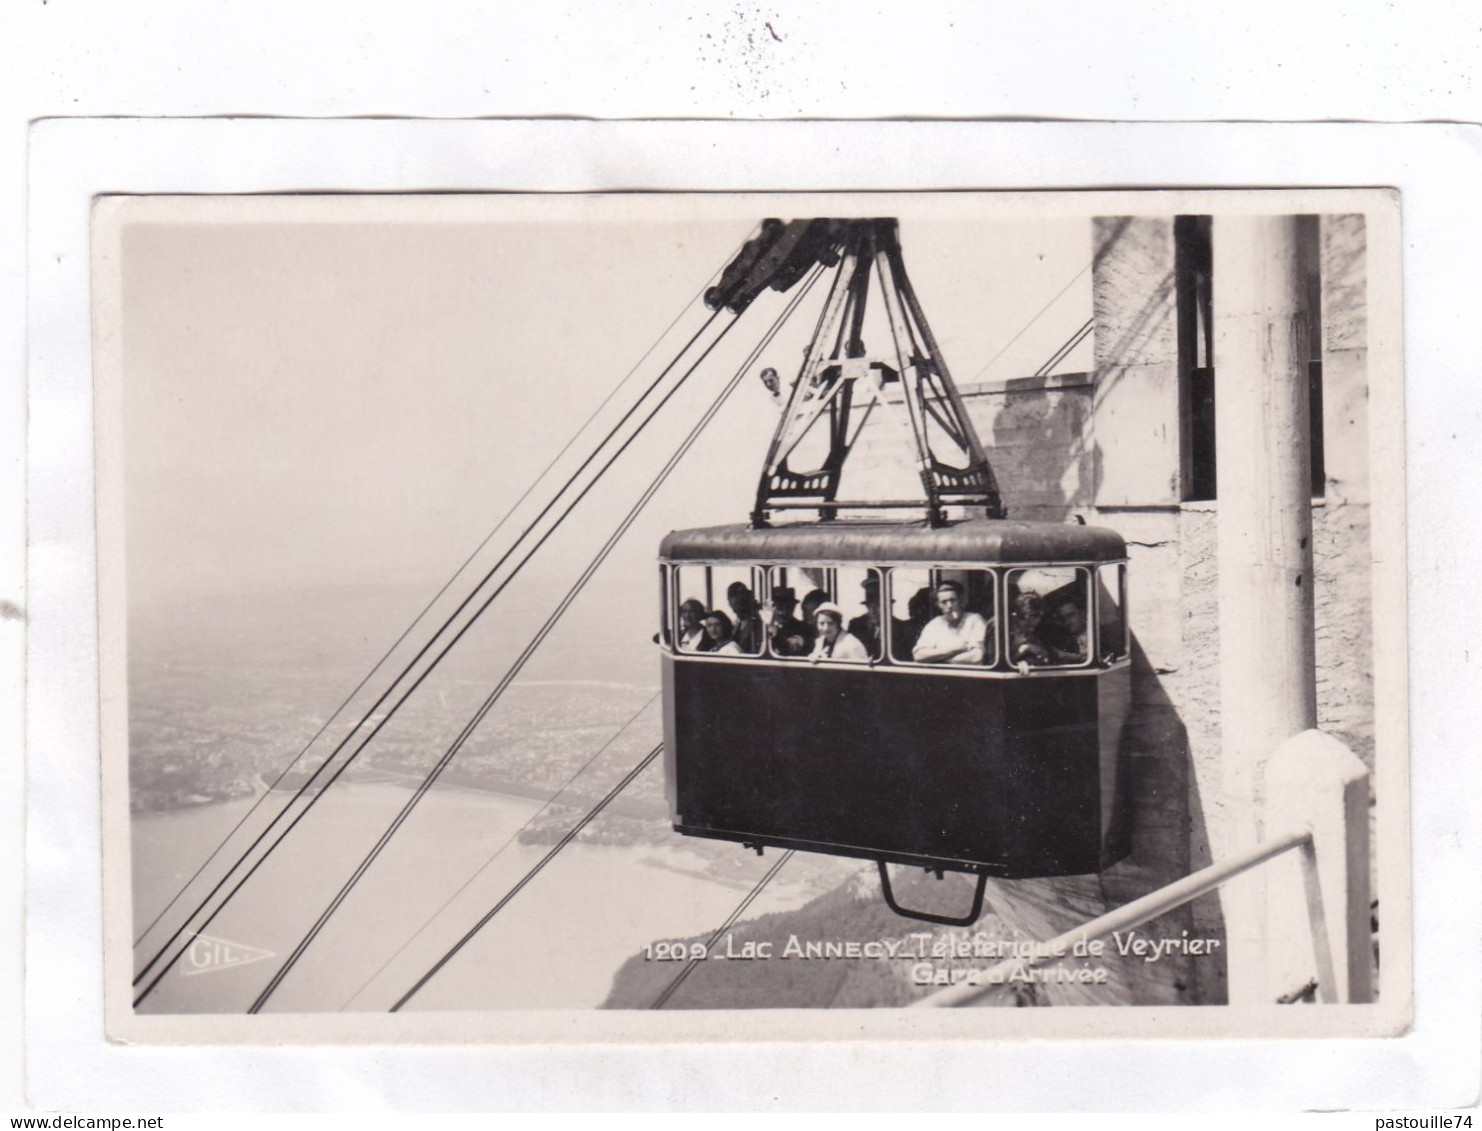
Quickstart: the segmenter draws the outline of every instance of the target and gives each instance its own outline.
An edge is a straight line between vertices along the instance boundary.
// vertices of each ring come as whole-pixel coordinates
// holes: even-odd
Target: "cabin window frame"
[[[885,571],[889,586],[882,625],[888,638],[885,650],[886,661],[893,667],[919,671],[980,673],[999,670],[1004,651],[999,639],[999,625],[1001,621],[1001,581],[994,566],[986,563],[897,562],[881,568]],[[927,575],[927,584],[933,594],[944,580],[955,580],[944,575],[978,573],[987,575],[991,586],[991,613],[989,629],[985,644],[992,643],[993,654],[977,664],[936,663],[894,658],[895,575],[897,570],[921,571]],[[930,624],[938,615],[933,604],[933,614],[925,623]]]
[[[1099,596],[1095,591],[1094,567],[1104,563],[1069,562],[1047,563],[1006,563],[1001,568],[1004,611],[1002,626],[1002,652],[1009,668],[1018,671],[1011,652],[1012,636],[1008,593],[1012,574],[1036,570],[1067,569],[1079,572],[1084,578],[1086,633],[1086,659],[1076,664],[1029,664],[1027,675],[1039,672],[1067,672],[1091,668],[1100,670],[1114,666],[1101,664],[1099,657]]]
[[[674,567],[667,563],[661,563],[659,571],[659,604],[661,621],[658,642],[672,652],[677,650],[677,606],[673,606],[670,595],[671,589],[671,574]]]
[[[1098,666],[1109,669],[1130,660],[1131,650],[1130,620],[1127,606],[1128,584],[1127,560],[1112,561],[1095,564],[1095,581],[1099,581],[1102,570],[1115,570],[1117,579],[1116,610],[1121,626],[1120,648],[1108,659],[1102,659],[1109,654],[1102,634],[1102,589],[1100,584],[1092,584],[1096,649],[1095,655]]]
[[[879,580],[883,603],[886,582],[885,575],[888,567],[873,563],[847,562],[825,559],[821,560],[805,560],[773,561],[762,567],[765,580],[768,606],[778,583],[775,573],[780,570],[812,570],[821,572],[825,582],[830,601],[839,605],[840,572],[847,570],[875,574]],[[889,662],[889,617],[882,615],[880,649],[878,655],[872,655],[866,662],[834,660],[818,660],[817,665],[850,669],[879,666]],[[762,658],[793,666],[803,663],[815,664],[808,655],[784,656],[773,651],[771,638],[769,633],[765,640]],[[789,579],[789,587],[793,588],[796,597],[797,585]],[[850,618],[846,617],[842,628],[847,631]],[[800,598],[797,606],[800,613],[802,602]]]
[[[739,660],[754,661],[771,659],[764,629],[760,652],[754,653],[742,652],[738,655],[724,655],[706,652],[684,650],[679,647],[678,633],[680,625],[679,609],[684,600],[679,572],[683,569],[704,569],[704,581],[708,610],[718,608],[714,603],[717,593],[714,574],[717,569],[751,570],[751,589],[759,610],[765,609],[770,594],[764,587],[769,567],[750,560],[685,560],[662,563],[674,573],[670,576],[669,597],[666,608],[671,617],[674,631],[666,648],[672,655],[710,660],[734,661]],[[724,597],[723,590],[718,595]]]
[[[707,584],[713,587],[715,569],[751,569],[754,589],[761,610],[770,606],[774,569],[827,569],[836,595],[839,569],[875,570],[882,582],[881,654],[867,662],[821,661],[806,666],[842,670],[891,668],[906,672],[970,677],[1016,678],[1091,673],[1116,669],[1130,663],[1132,640],[1131,622],[1127,605],[1129,563],[1126,557],[1102,561],[935,562],[926,560],[861,562],[832,559],[669,559],[661,563],[661,586],[668,584],[663,609],[669,624],[661,624],[660,647],[677,659],[723,662],[750,662],[795,667],[807,657],[785,657],[775,654],[765,633],[760,654],[721,655],[680,650],[678,609],[682,599],[679,569],[705,568]],[[989,575],[994,589],[993,662],[975,665],[922,663],[894,658],[894,574],[899,568],[926,572],[934,586],[942,572],[960,573],[979,572]],[[1080,571],[1088,588],[1088,660],[1076,665],[1033,665],[1023,674],[1010,661],[1009,589],[1008,580],[1012,573],[1032,569],[1068,569]],[[1124,650],[1114,660],[1102,660],[1101,597],[1096,582],[1101,569],[1118,568]]]

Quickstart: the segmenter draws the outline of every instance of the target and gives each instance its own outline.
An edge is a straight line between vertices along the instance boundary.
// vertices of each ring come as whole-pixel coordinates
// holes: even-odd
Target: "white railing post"
[[[1273,824],[1284,825],[1300,822],[1311,828],[1315,869],[1309,857],[1304,877],[1289,868],[1274,866],[1268,889],[1268,943],[1280,981],[1271,988],[1290,992],[1315,979],[1321,1000],[1360,1003],[1373,1001],[1370,907],[1368,771],[1358,757],[1339,739],[1317,730],[1306,730],[1281,743],[1266,765],[1267,814]],[[1334,986],[1325,986],[1323,951],[1331,944]]]

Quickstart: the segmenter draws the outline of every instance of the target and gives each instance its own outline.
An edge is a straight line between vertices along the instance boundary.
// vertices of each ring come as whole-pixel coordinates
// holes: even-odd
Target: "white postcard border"
[[[100,1039],[101,1002],[94,974],[99,951],[97,842],[96,762],[78,752],[96,749],[95,628],[93,623],[91,418],[87,320],[87,202],[97,193],[446,188],[599,189],[666,186],[747,188],[1024,187],[1135,184],[1392,184],[1404,191],[1407,237],[1444,230],[1446,246],[1422,244],[1429,254],[1460,257],[1478,242],[1477,219],[1463,215],[1457,193],[1477,181],[1476,131],[1454,127],[1359,127],[891,124],[517,123],[112,121],[42,123],[33,133],[31,502],[30,881],[28,1012],[34,1086],[79,1086],[115,1097],[164,1078],[184,1092],[171,1107],[190,1107],[240,1081],[242,1106],[276,1105],[246,1083],[268,1057],[280,1079],[324,1086],[319,1069],[433,1056],[411,1050],[126,1050],[129,1071]],[[1373,1092],[1381,1062],[1408,1061],[1409,1073],[1389,1071],[1385,1103],[1394,1103],[1393,1086],[1436,1085],[1435,1064],[1453,1058],[1431,1040],[1428,1020],[1476,1003],[1476,974],[1460,971],[1442,995],[1424,983],[1424,970],[1445,969],[1446,934],[1416,930],[1417,1029],[1400,1041],[1346,1041],[1343,1067],[1290,1072],[1313,1042],[1021,1045],[993,1043],[994,1072],[955,1079],[956,1097],[1014,1096],[1024,1106],[1109,1106],[1104,1083],[1073,1092],[1047,1066],[1068,1056],[1103,1061],[1095,1075],[1117,1079],[1123,1106],[1206,1106],[1213,1098],[1178,1077],[1212,1055],[1229,1079],[1244,1071],[1262,1106],[1324,1106],[1306,1096]],[[759,1064],[777,1057],[838,1076],[838,1063],[870,1063],[855,1079],[869,1080],[887,1064],[981,1062],[982,1044],[753,1046],[738,1060]],[[1437,333],[1446,298],[1424,292],[1437,279],[1423,252],[1407,261],[1407,374],[1435,378],[1462,357],[1460,342]],[[735,1046],[669,1045],[662,1056],[608,1046],[545,1048],[549,1064],[648,1059],[652,1071],[680,1070],[693,1094],[722,1086],[739,1056]],[[484,1096],[491,1077],[535,1105],[546,1078],[516,1049],[438,1052],[439,1064],[478,1060],[480,1082],[432,1071],[437,1105]],[[870,153],[870,160],[822,168],[801,158],[835,138]],[[1416,773],[1416,804],[1427,815],[1446,812],[1447,776],[1437,777]],[[1439,390],[1418,381],[1409,396],[1412,422],[1434,420]],[[944,155],[924,173],[896,158],[907,129],[913,145]],[[590,1088],[592,1102],[630,1106],[633,1091],[616,1080]],[[196,1093],[179,1065],[209,1055],[211,1086]],[[1474,781],[1454,743],[1437,749],[1439,762],[1452,755],[1449,784]],[[1410,520],[1439,521],[1431,496],[1415,493]],[[1418,912],[1437,896],[1423,868],[1414,880]],[[1416,684],[1441,689],[1446,682],[1415,656]],[[1466,907],[1441,921],[1466,938]],[[536,1039],[569,1039],[571,1026],[562,1020]],[[1446,170],[1412,185],[1413,170],[1425,164]],[[1411,476],[1432,471],[1411,444]],[[795,1036],[800,1015],[773,1016]],[[1067,1036],[1078,1032],[1075,1016],[1062,1015]],[[1417,722],[1416,746],[1435,733]],[[1429,822],[1417,820],[1417,855]],[[616,1032],[607,1040],[642,1039],[644,1034]]]

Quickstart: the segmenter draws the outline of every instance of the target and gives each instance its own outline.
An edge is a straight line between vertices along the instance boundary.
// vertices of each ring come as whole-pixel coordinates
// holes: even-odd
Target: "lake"
[[[572,843],[543,871],[405,1008],[452,1010],[595,1007],[605,999],[618,966],[650,942],[712,932],[776,859],[747,855],[749,872],[721,881],[701,873],[706,860],[676,838],[674,845],[624,846]],[[384,1011],[549,849],[509,840],[541,802],[482,791],[453,788],[432,790],[276,992],[265,1012]],[[331,790],[203,934],[227,946],[199,943],[140,1007],[143,1013],[244,1012],[409,796],[405,784],[340,784]],[[252,803],[244,801],[134,816],[132,865],[137,932],[155,916]],[[750,908],[747,917],[799,907],[817,892],[783,871]],[[233,841],[240,852],[288,796],[275,792]],[[150,934],[137,955],[152,955],[188,908],[183,899]],[[191,890],[199,900],[226,865],[226,853]],[[269,951],[276,957],[230,965],[252,951]],[[508,841],[492,865],[482,866]]]

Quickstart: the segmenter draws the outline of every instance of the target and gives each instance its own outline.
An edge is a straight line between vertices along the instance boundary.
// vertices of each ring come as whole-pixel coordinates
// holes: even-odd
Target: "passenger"
[[[736,618],[733,636],[740,651],[750,655],[760,655],[764,629],[756,599],[751,589],[742,582],[737,581],[730,584],[727,590],[728,602]]]
[[[913,659],[913,649],[923,629],[931,619],[932,594],[929,587],[923,585],[908,601],[908,620],[903,621],[893,617],[892,653],[895,659],[906,661]]]
[[[802,602],[802,618],[809,626],[814,625],[817,607],[830,600],[828,593],[821,589],[815,588],[805,595]]]
[[[782,386],[781,379],[776,369],[771,367],[766,367],[759,374],[760,380],[766,389],[773,404],[779,410],[785,408],[786,400],[782,392]]]
[[[709,646],[704,651],[722,655],[742,655],[742,651],[734,639],[731,619],[721,610],[714,610],[706,615],[703,624]]]
[[[941,614],[924,627],[913,648],[913,659],[921,663],[982,664],[985,655],[988,622],[979,614],[965,610],[962,585],[948,580],[938,586],[935,593],[936,602]]]
[[[705,609],[702,602],[694,598],[683,601],[679,609],[680,632],[678,650],[685,652],[700,652],[708,650],[708,642],[702,622],[705,616]]]
[[[768,629],[773,654],[785,657],[805,657],[811,652],[816,636],[815,630],[808,624],[795,616],[797,605],[795,591],[790,587],[775,587],[772,592],[771,604],[772,616]]]
[[[880,580],[874,573],[868,575],[862,583],[863,600],[866,610],[865,614],[852,618],[848,625],[848,633],[860,641],[872,657],[880,656],[881,640],[880,592]]]
[[[1011,615],[1010,659],[1022,672],[1032,665],[1042,665],[1052,662],[1052,656],[1041,635],[1041,627],[1043,619],[1043,601],[1039,594],[1025,591],[1017,593],[1013,600]]]
[[[1046,625],[1045,640],[1053,662],[1059,664],[1080,664],[1086,661],[1088,654],[1087,619],[1081,606],[1074,596],[1067,595],[1056,600],[1052,609],[1052,620]]]
[[[815,619],[818,638],[809,659],[813,664],[823,660],[851,662],[869,662],[870,656],[863,644],[855,637],[843,629],[843,612],[836,604],[825,602],[816,608]]]

